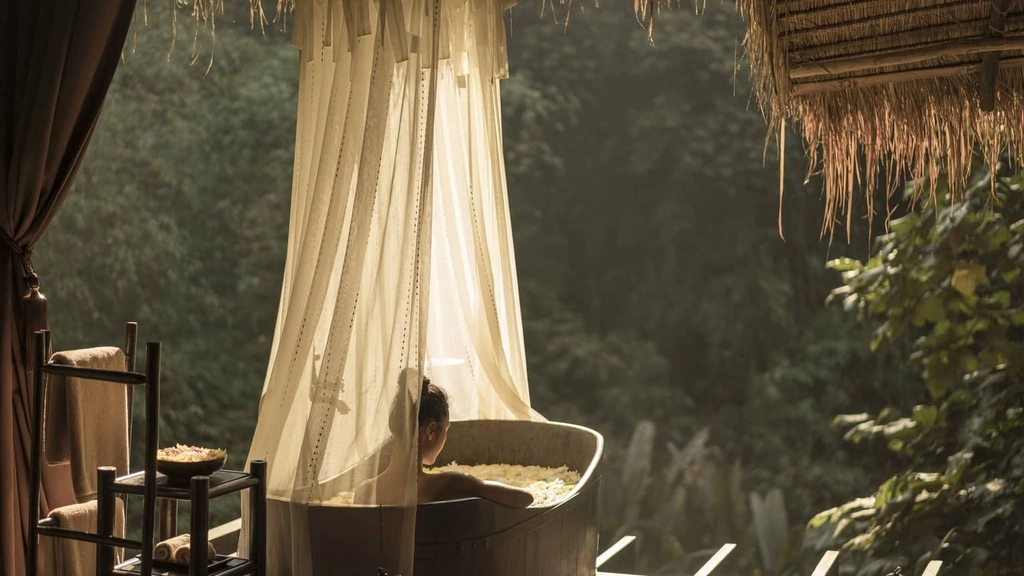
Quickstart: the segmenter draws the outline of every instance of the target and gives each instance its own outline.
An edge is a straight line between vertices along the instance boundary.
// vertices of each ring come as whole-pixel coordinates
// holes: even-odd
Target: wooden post
[[[206,576],[209,562],[208,553],[209,521],[210,481],[209,476],[193,476],[190,482],[190,572],[190,576]]]
[[[267,462],[263,460],[255,460],[251,462],[250,471],[257,478],[258,482],[256,486],[250,489],[250,549],[249,553],[250,559],[256,564],[254,576],[265,576],[267,567],[267,556],[266,552],[267,542],[266,488],[267,476]]]
[[[995,106],[996,84],[999,67],[1000,55],[998,51],[984,53],[981,68],[979,89],[980,93],[980,107],[982,111],[989,112],[993,111]],[[989,22],[989,30],[988,34],[990,38],[1001,38],[1005,28],[1005,16],[1009,6],[1009,0],[992,0]]]
[[[126,322],[125,345],[125,371],[132,372],[136,371],[137,357],[138,324],[134,322]],[[134,386],[127,386],[127,393],[128,419],[127,425],[128,441],[129,448],[131,444],[133,425],[133,412],[132,408],[134,399]],[[127,517],[127,498],[125,504],[125,513]]]
[[[177,501],[172,499],[159,499],[159,519],[158,540],[162,541],[177,536],[177,518],[178,508]]]
[[[116,468],[107,466],[97,468],[97,526],[96,531],[98,535],[109,537],[114,535],[116,511],[115,495],[111,490],[116,477]],[[114,566],[114,550],[112,546],[98,544],[96,556],[96,576],[107,576],[112,574]]]
[[[144,480],[141,567],[143,576],[152,575],[152,567],[154,543],[154,526],[156,511],[156,459],[158,448],[160,389],[160,376],[161,344],[157,342],[147,342],[146,374],[146,416]]]

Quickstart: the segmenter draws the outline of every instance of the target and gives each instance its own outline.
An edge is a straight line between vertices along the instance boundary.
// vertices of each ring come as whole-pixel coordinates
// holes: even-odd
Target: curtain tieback
[[[46,299],[39,292],[40,285],[38,275],[35,270],[31,258],[32,250],[23,248],[5,231],[1,231],[0,235],[12,252],[18,259],[21,265],[23,273],[23,277],[28,291],[22,298],[30,300]]]

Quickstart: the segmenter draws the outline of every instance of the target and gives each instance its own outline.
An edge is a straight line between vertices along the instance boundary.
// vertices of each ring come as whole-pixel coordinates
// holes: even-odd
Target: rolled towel
[[[154,559],[166,562],[178,562],[176,556],[181,548],[188,547],[190,540],[190,534],[187,533],[159,542],[154,549]]]
[[[190,544],[186,544],[179,548],[178,548],[174,556],[174,562],[178,564],[188,565],[190,563],[191,555],[191,549]],[[208,553],[207,558],[208,562],[213,559],[216,553],[213,544],[208,542]]]

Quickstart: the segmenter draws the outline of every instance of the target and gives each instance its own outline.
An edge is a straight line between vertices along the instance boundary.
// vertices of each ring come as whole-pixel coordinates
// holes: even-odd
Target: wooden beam
[[[596,567],[599,568],[605,563],[616,555],[627,546],[636,540],[636,536],[632,535],[628,535],[623,537],[597,557],[596,562]]]
[[[737,546],[735,543],[727,543],[720,548],[693,576],[710,576],[712,572]]]
[[[933,560],[928,563],[925,568],[921,575],[922,576],[937,576],[941,567],[942,562],[937,560]]]
[[[791,79],[796,80],[820,76],[860,72],[885,67],[913,64],[944,57],[1014,50],[1024,50],[1024,35],[1013,37],[997,37],[929,43],[908,49],[888,50],[851,57],[847,57],[808,63],[790,67],[789,74]]]
[[[831,550],[826,552],[814,569],[811,576],[827,576],[831,568],[838,556],[838,551]]]
[[[931,79],[970,74],[977,72],[980,64],[974,63],[961,64],[918,69],[887,73],[867,75],[851,78],[811,82],[794,84],[789,91],[792,96],[799,96],[850,89],[855,89],[884,84],[920,80]],[[1001,64],[1003,68],[1018,67],[1024,66],[1024,56],[1010,59],[1003,60]]]
[[[981,67],[979,88],[980,92],[980,107],[982,111],[989,112],[994,111],[995,103],[996,83],[999,66],[1000,55],[998,51],[984,53]],[[990,14],[988,35],[995,38],[1002,37],[1005,29],[1006,13],[1009,7],[1009,0],[992,0]]]

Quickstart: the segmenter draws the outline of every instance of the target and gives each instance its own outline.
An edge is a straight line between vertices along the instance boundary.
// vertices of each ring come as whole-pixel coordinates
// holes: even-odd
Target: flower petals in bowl
[[[157,451],[157,470],[171,479],[177,481],[186,481],[194,476],[209,476],[224,466],[227,454],[225,450],[177,444],[175,446],[162,449]]]

